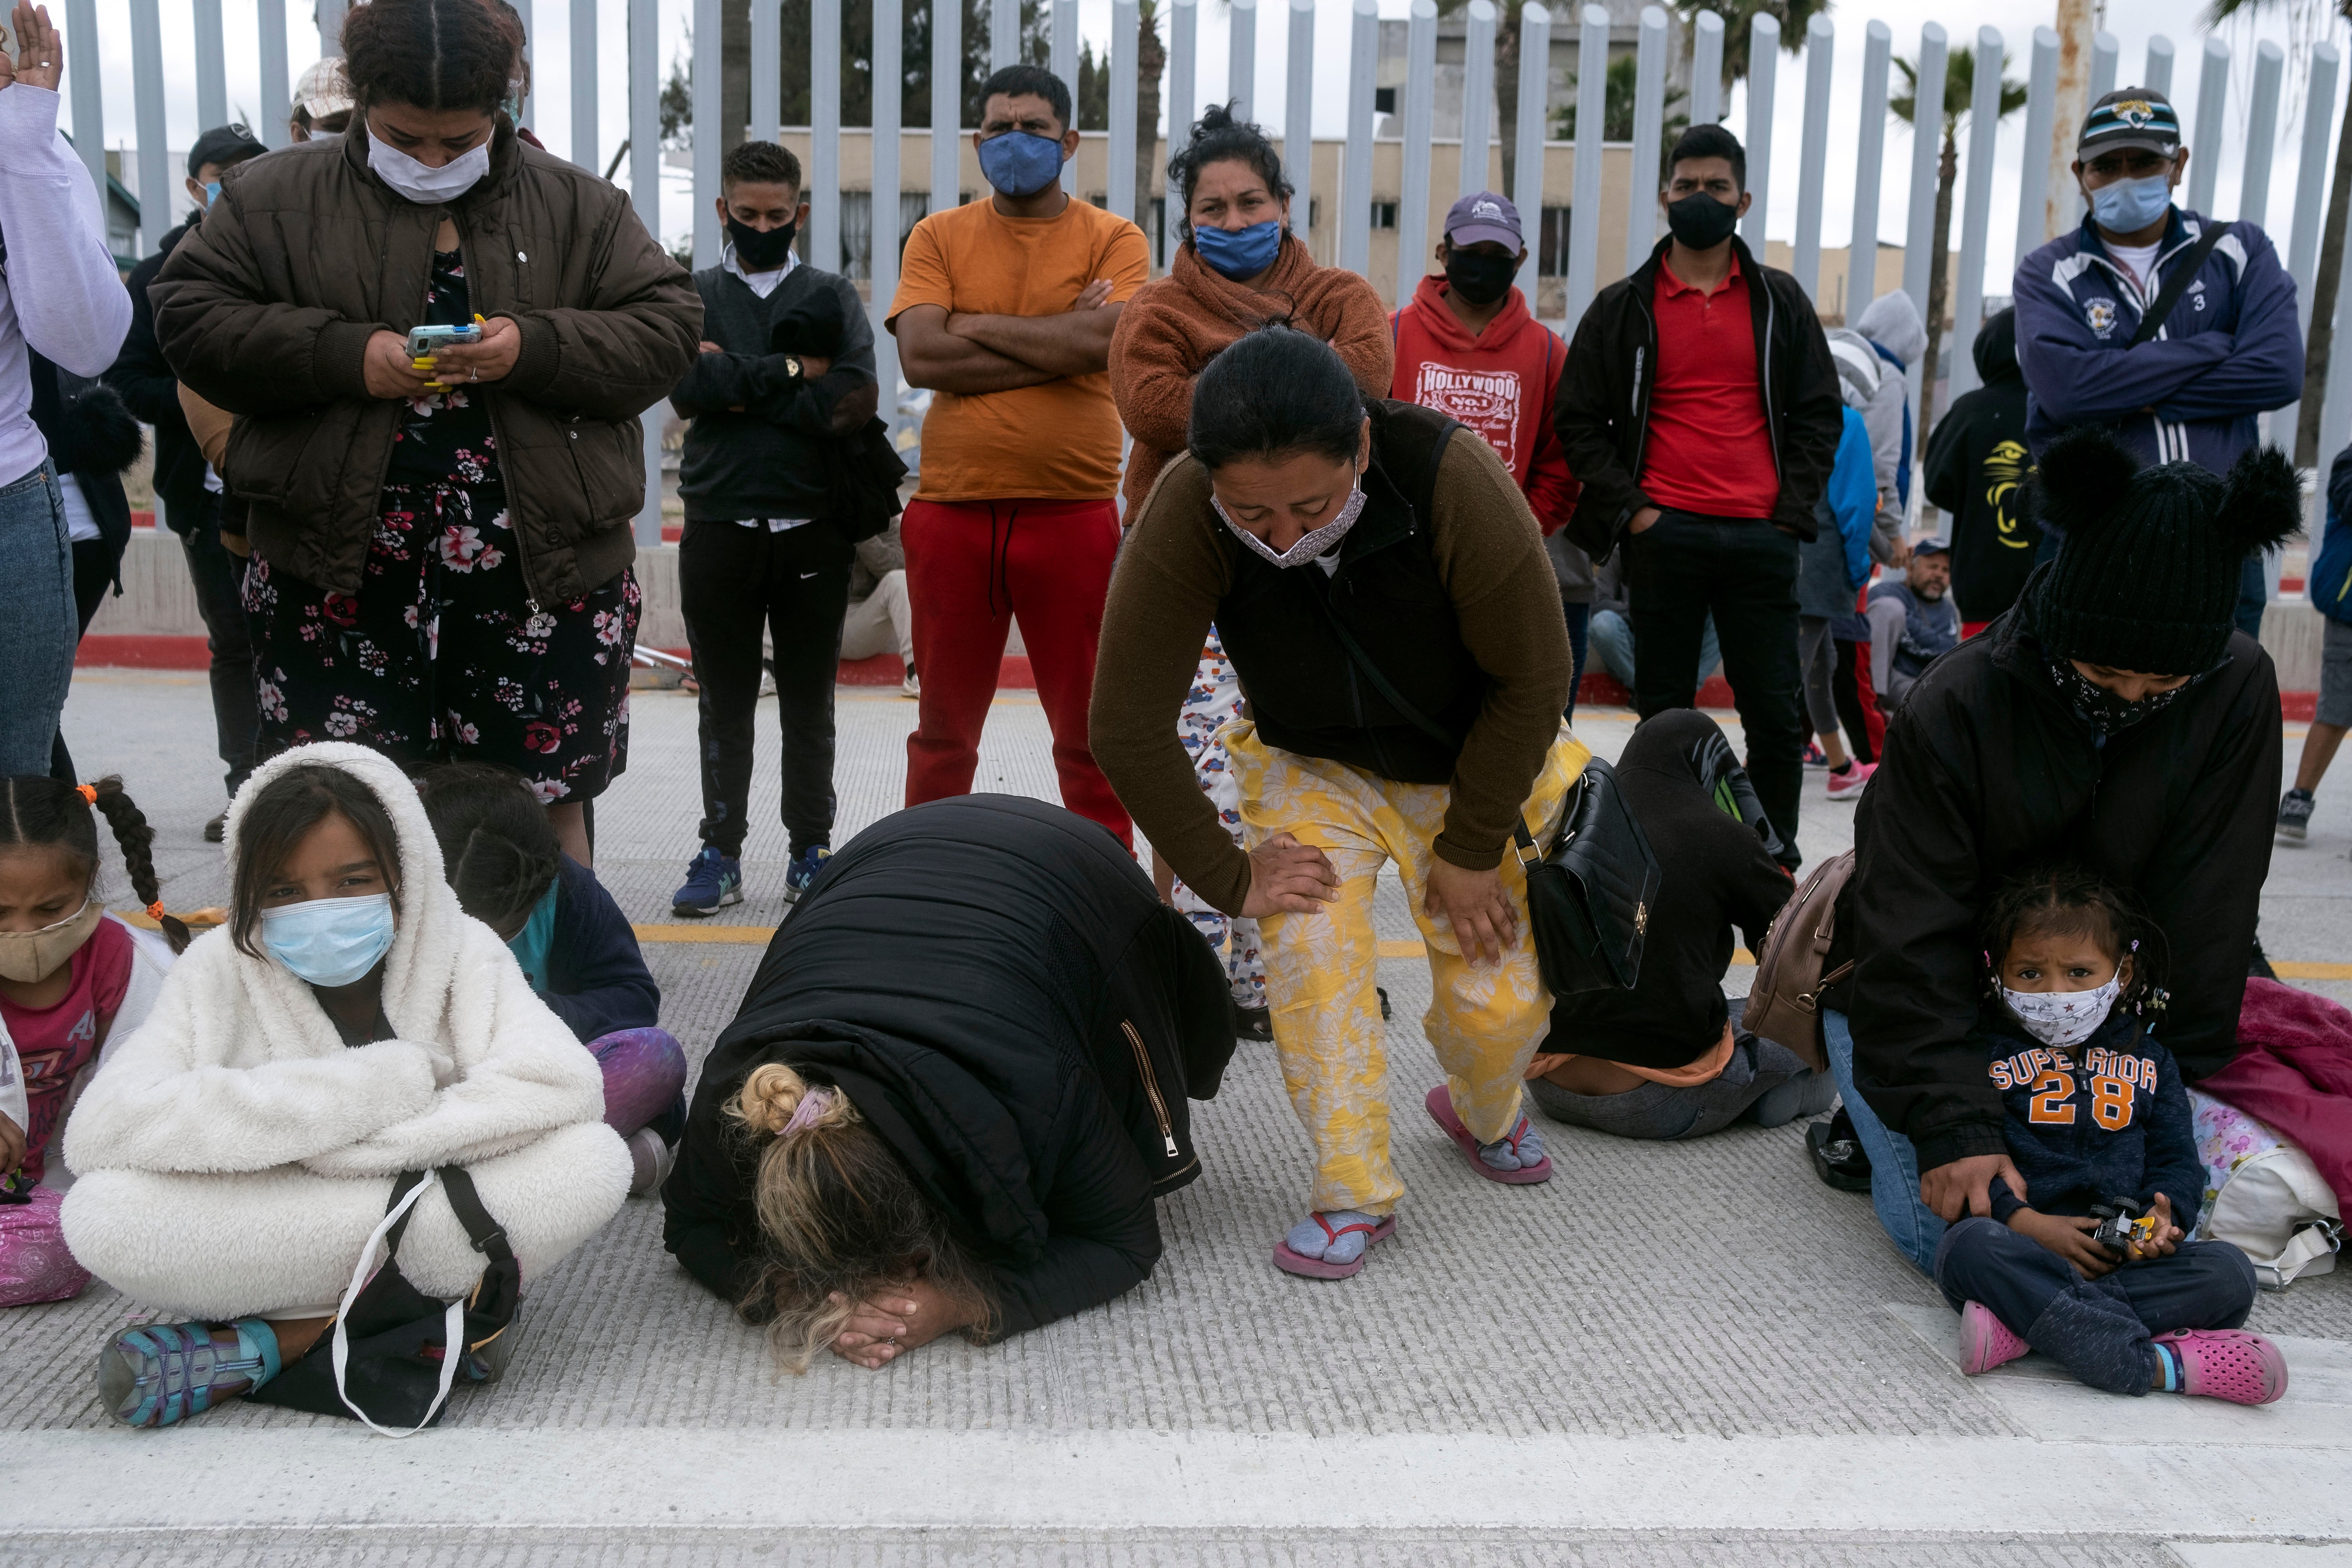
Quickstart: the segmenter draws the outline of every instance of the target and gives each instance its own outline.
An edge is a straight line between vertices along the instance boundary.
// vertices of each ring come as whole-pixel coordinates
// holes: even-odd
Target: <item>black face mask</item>
[[[1502,299],[1512,286],[1519,264],[1512,258],[1464,249],[1450,251],[1444,272],[1452,290],[1471,306],[1484,308]]]
[[[1667,224],[1675,238],[1692,250],[1710,249],[1730,238],[1738,222],[1737,205],[1725,205],[1706,192],[1699,192],[1670,203],[1666,208]]]
[[[2129,701],[2088,679],[2074,668],[2071,660],[2051,658],[2047,664],[2057,689],[2081,717],[2103,736],[2112,736],[2159,714],[2213,671],[2193,677],[2180,687]]]
[[[785,265],[797,232],[796,225],[788,224],[765,231],[751,227],[730,216],[727,219],[728,236],[734,247],[738,263],[746,272],[765,272],[778,269]]]

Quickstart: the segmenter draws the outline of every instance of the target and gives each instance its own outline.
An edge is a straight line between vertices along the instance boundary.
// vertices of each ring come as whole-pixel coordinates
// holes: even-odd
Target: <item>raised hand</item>
[[[16,60],[10,61],[5,49],[0,49],[0,89],[16,83],[57,92],[63,78],[64,58],[61,35],[50,20],[46,7],[19,2],[13,9],[12,26],[18,47]]]

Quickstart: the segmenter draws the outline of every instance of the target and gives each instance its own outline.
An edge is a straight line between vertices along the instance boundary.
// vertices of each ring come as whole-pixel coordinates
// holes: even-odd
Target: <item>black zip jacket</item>
[[[2042,531],[2021,506],[2024,481],[2033,464],[2023,439],[2029,396],[2015,355],[2015,311],[2005,309],[1984,323],[1972,350],[1981,385],[1958,398],[1934,427],[1926,449],[1924,479],[1927,500],[1951,516],[1951,596],[1968,621],[1990,621],[2011,607],[2032,570]]]
[[[706,1060],[665,1196],[665,1245],[706,1288],[738,1303],[756,1281],[762,1244],[751,1197],[757,1154],[721,1113],[754,1067],[779,1060],[845,1092],[993,1279],[1003,1333],[1022,1331],[1113,1299],[1149,1276],[1162,1249],[1153,1199],[1198,1175],[1186,1098],[1211,1098],[1234,1046],[1223,965],[1181,916],[1158,902],[1149,879],[1104,828],[1029,798],[981,795],[940,800],[884,818],[835,855],[774,938],[737,1015]]]
[[[204,482],[205,464],[178,400],[179,382],[159,346],[148,289],[178,244],[200,220],[194,216],[162,236],[156,251],[135,265],[125,282],[132,301],[132,321],[114,363],[101,378],[119,392],[134,415],[155,430],[152,491],[165,503],[164,521],[181,532],[193,527],[206,493]]]
[[[1655,504],[1639,488],[1650,401],[1656,380],[1658,337],[1653,303],[1658,270],[1673,242],[1669,237],[1639,269],[1600,292],[1579,323],[1558,388],[1553,417],[1570,471],[1584,488],[1565,532],[1598,564],[1612,553],[1635,510]],[[1761,265],[1737,236],[1730,241],[1748,287],[1761,389],[1780,483],[1772,521],[1806,542],[1816,536],[1815,510],[1826,489],[1843,427],[1838,374],[1811,303],[1790,274]]]
[[[2059,694],[2034,632],[2033,608],[2049,570],[2030,580],[2016,606],[1987,631],[1936,660],[1889,721],[1882,763],[1856,815],[1856,871],[1840,899],[1830,968],[1852,956],[1857,972],[1827,999],[1851,1017],[1856,1085],[1885,1124],[1915,1142],[1921,1169],[2005,1151],[2001,1096],[1986,1076],[1986,1062],[2002,1055],[1979,1023],[1982,910],[2003,880],[2039,863],[2072,858],[2137,894],[2162,932],[2169,1005],[2157,1030],[2191,1082],[2231,1061],[2263,886],[2270,862],[2282,742],[2277,676],[2269,655],[2242,632],[2231,636],[2223,664],[2158,713],[2104,742]]]

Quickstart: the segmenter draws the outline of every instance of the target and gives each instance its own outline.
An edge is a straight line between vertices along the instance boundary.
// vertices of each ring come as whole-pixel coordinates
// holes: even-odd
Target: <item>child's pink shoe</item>
[[[2212,1397],[2249,1405],[2267,1405],[2282,1398],[2288,1386],[2288,1370],[2282,1352],[2266,1338],[2248,1331],[2183,1331],[2154,1336],[2154,1343],[2178,1359],[2179,1373],[2178,1390],[2188,1394]]]
[[[1960,1325],[1961,1369],[1966,1375],[1979,1375],[2026,1355],[2032,1347],[2008,1328],[1996,1314],[1979,1302],[1969,1301],[1963,1308]]]

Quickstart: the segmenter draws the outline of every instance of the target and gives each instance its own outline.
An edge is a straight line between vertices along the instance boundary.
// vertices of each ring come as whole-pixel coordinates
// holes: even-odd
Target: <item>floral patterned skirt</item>
[[[544,802],[593,799],[626,765],[630,662],[642,604],[639,587],[628,571],[571,604],[531,605],[499,483],[385,489],[359,594],[349,597],[299,580],[255,552],[246,579],[246,604],[256,654],[263,754],[314,741],[350,740],[375,747],[409,768],[453,759],[508,763],[525,773]]]

